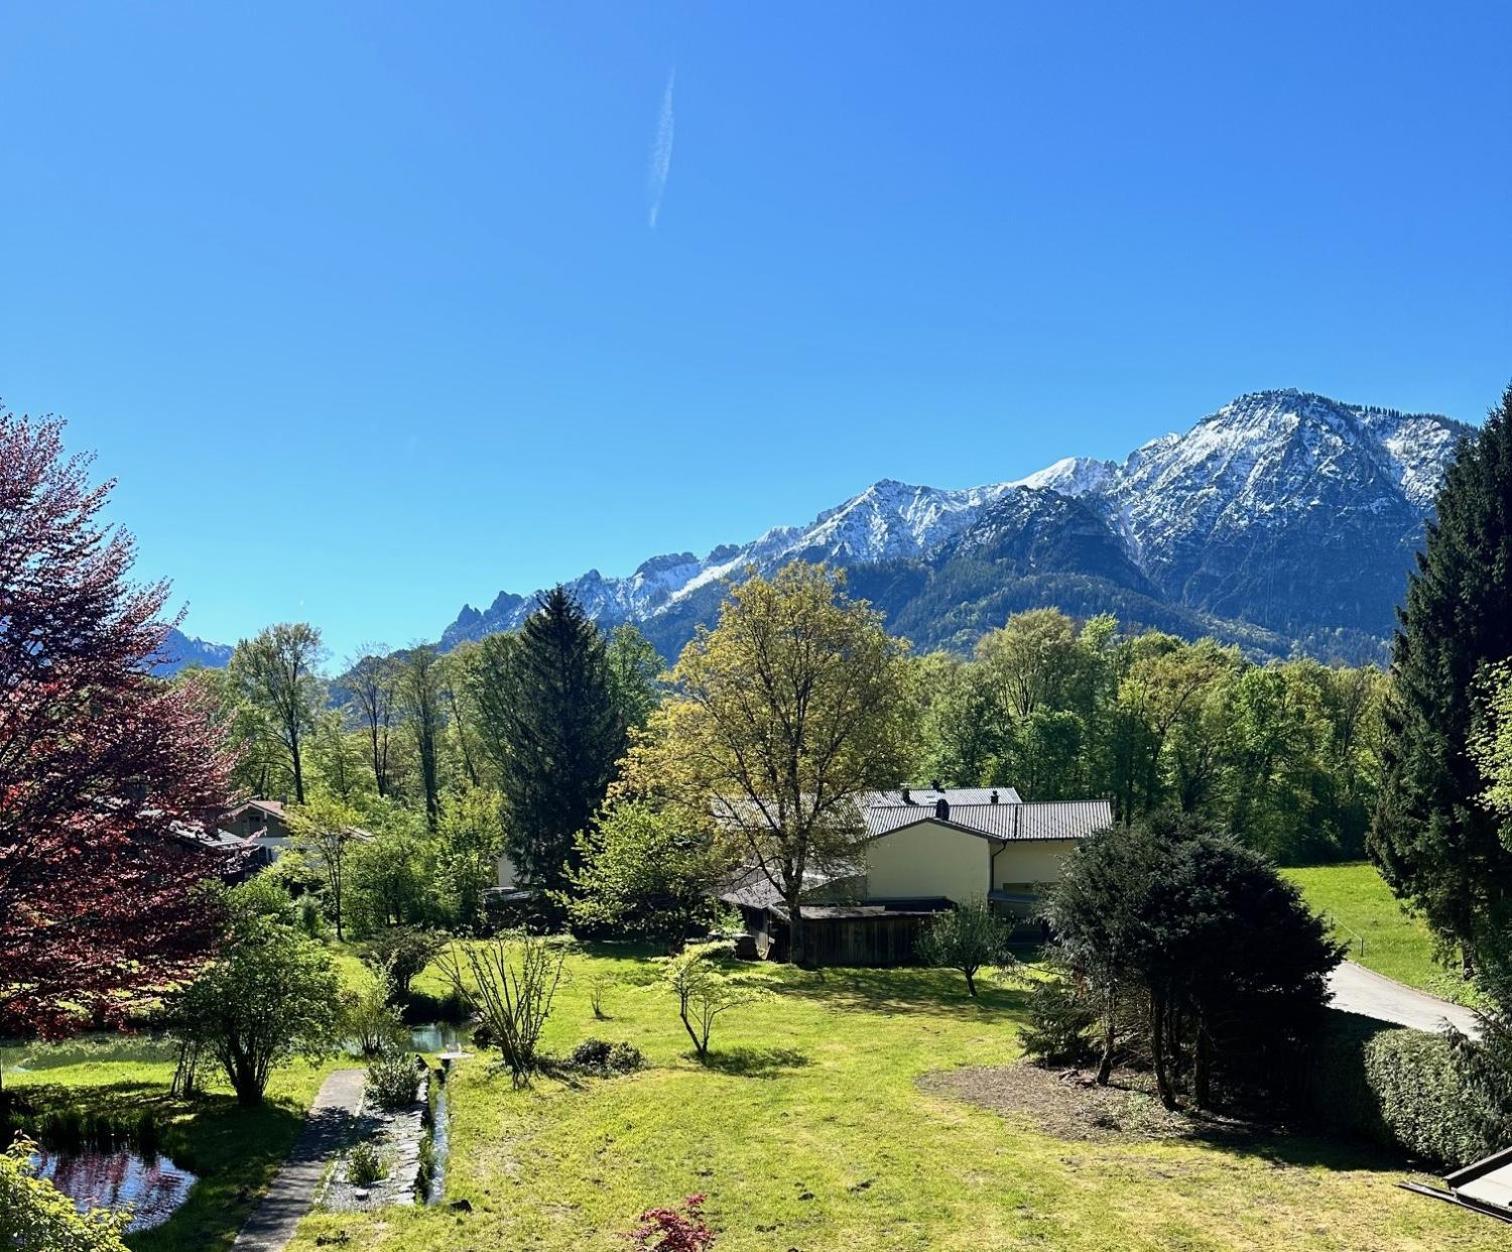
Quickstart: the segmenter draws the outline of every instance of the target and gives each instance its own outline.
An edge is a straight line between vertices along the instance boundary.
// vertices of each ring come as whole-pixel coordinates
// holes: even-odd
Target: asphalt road
[[[1468,1037],[1480,1037],[1480,1026],[1473,1011],[1407,986],[1346,960],[1340,964],[1330,977],[1330,988],[1333,994],[1332,1006],[1337,1009],[1425,1031],[1442,1031],[1449,1022]]]

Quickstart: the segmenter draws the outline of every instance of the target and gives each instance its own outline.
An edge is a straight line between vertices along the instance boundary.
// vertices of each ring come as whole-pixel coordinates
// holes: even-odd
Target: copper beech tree
[[[134,586],[127,580],[135,549],[130,536],[98,520],[113,483],[90,484],[88,456],[64,456],[58,421],[33,422],[0,409],[0,1032],[60,1036],[89,1023],[116,1024],[146,996],[193,973],[214,941],[216,917],[199,885],[219,868],[217,858],[197,840],[204,818],[224,804],[229,763],[193,684],[172,688],[148,673],[169,629],[161,617],[167,585]]]

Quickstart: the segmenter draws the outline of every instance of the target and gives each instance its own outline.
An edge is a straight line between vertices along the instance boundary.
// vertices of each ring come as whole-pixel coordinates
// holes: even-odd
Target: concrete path
[[[1446,1023],[1452,1023],[1459,1031],[1472,1038],[1480,1038],[1480,1026],[1473,1011],[1407,986],[1346,960],[1336,968],[1329,980],[1334,1008],[1383,1021],[1432,1032],[1442,1031]]]
[[[332,1072],[324,1081],[308,1113],[303,1129],[267,1192],[245,1222],[232,1247],[239,1252],[280,1252],[292,1237],[297,1223],[311,1208],[319,1185],[331,1156],[342,1147],[361,1102],[365,1081],[363,1069],[343,1069]]]

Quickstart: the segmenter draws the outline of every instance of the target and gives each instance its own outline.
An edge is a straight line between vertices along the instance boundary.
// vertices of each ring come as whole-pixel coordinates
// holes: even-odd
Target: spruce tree
[[[509,699],[499,702],[500,775],[507,811],[507,852],[525,881],[553,892],[567,887],[567,868],[579,867],[574,835],[591,827],[626,746],[626,729],[614,695],[603,636],[575,600],[560,586],[542,597],[507,657]]]
[[[1420,910],[1445,942],[1459,945],[1469,963],[1491,956],[1512,932],[1512,854],[1499,836],[1498,819],[1482,799],[1486,785],[1468,748],[1483,711],[1478,706],[1476,679],[1485,667],[1512,656],[1512,390],[1510,386],[1477,438],[1464,442],[1435,502],[1437,514],[1411,577],[1394,647],[1393,690],[1387,706],[1382,789],[1370,837],[1370,852],[1395,892]]]

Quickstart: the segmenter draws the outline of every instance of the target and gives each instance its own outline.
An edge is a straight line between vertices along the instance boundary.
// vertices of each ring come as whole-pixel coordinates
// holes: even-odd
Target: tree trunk
[[[1169,1110],[1176,1109],[1177,1103],[1167,1070],[1167,1061],[1165,1045],[1166,1005],[1162,996],[1157,993],[1151,993],[1150,1019],[1152,1062],[1159,1096],[1164,1107]]]
[[[1110,1080],[1116,1043],[1115,994],[1111,986],[1106,990],[1103,1017],[1103,1050],[1097,1074],[1097,1084],[1105,1087]]]
[[[805,937],[801,912],[801,903],[796,899],[788,901],[789,919],[789,962],[794,965],[803,966],[805,956],[804,941]]]
[[[1205,1017],[1199,1013],[1197,1028],[1193,1077],[1193,1094],[1196,1105],[1203,1110],[1210,1106],[1210,1077],[1212,1054],[1211,1040],[1207,1029]]]
[[[297,735],[292,740],[291,752],[294,777],[296,802],[302,805],[306,802],[303,782],[301,755]]]
[[[977,993],[974,981],[974,975],[973,971],[967,970],[963,970],[969,994],[975,999]]]

